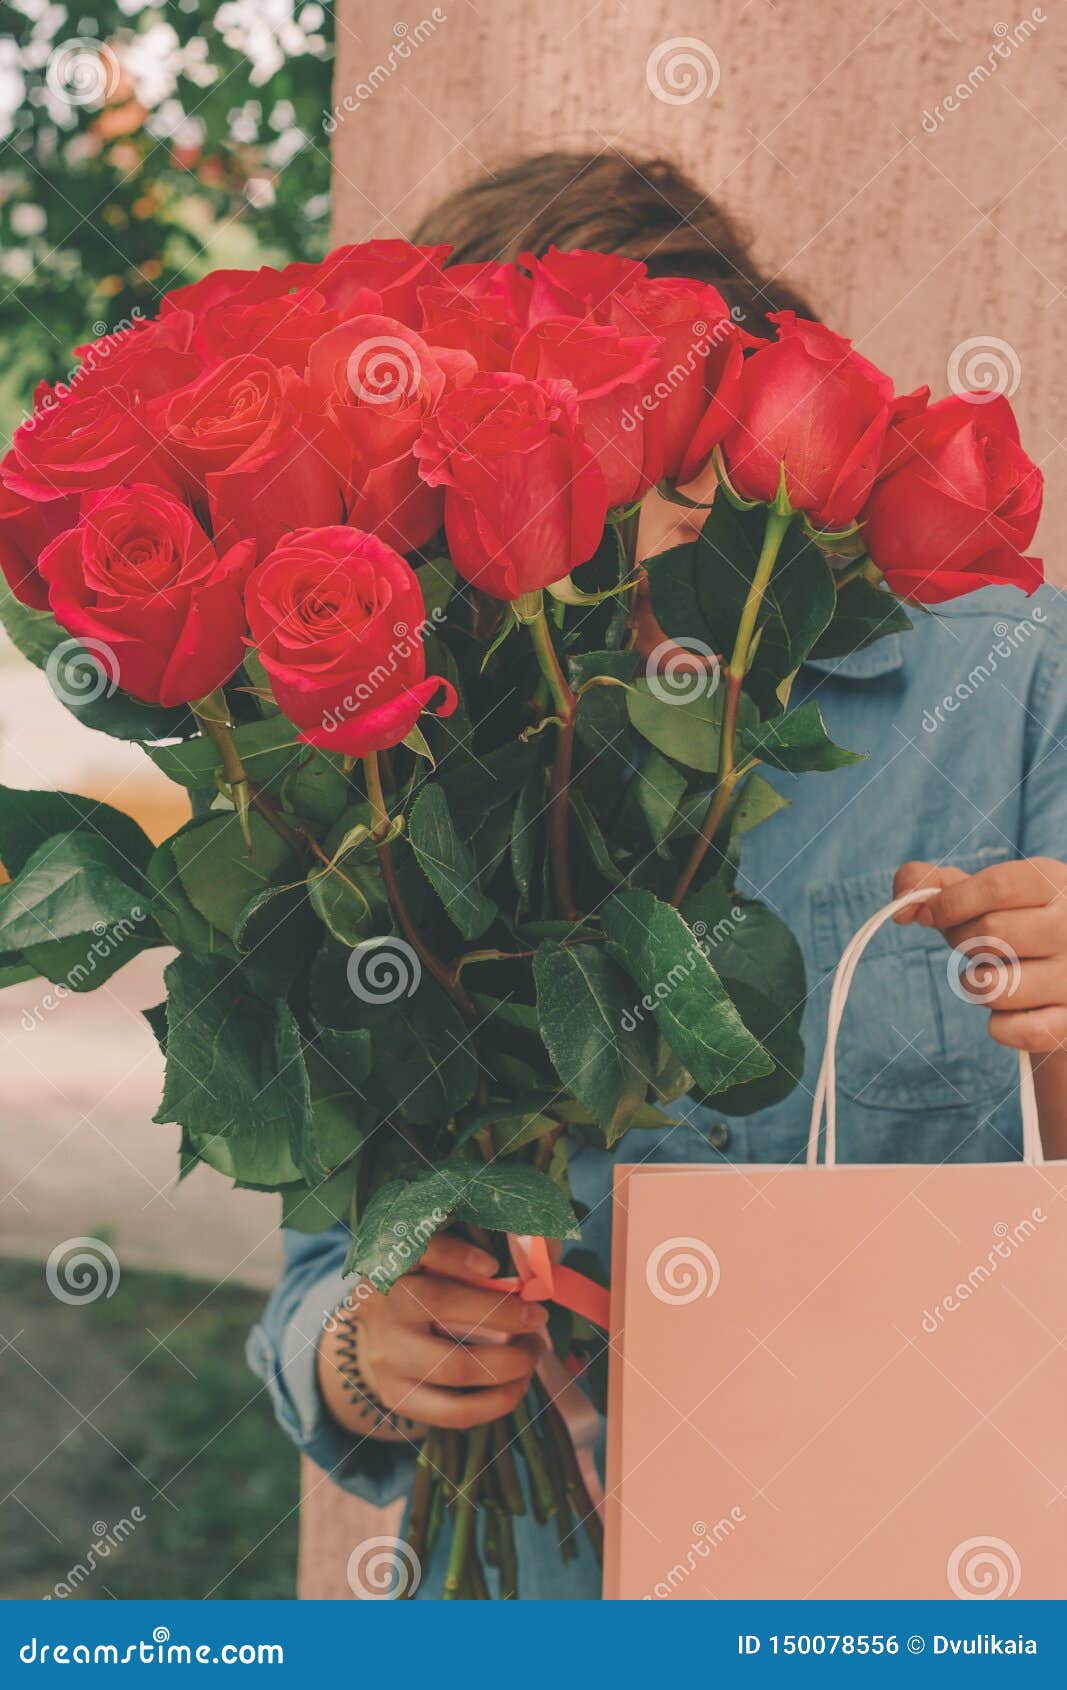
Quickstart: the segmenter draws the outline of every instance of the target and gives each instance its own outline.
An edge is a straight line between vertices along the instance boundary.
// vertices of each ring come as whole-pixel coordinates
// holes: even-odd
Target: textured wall
[[[694,0],[685,8],[651,0],[445,0],[438,9],[368,0],[340,0],[334,109],[350,100],[333,136],[337,240],[408,232],[439,195],[524,152],[561,146],[655,150],[680,160],[751,228],[760,263],[801,283],[831,320],[907,387],[928,379],[937,393],[946,391],[948,354],[963,342],[1005,342],[992,352],[1012,385],[1026,443],[1049,477],[1046,516],[1039,536],[1050,572],[1067,583],[1067,493],[1064,489],[1067,393],[1063,367],[1067,241],[1064,135],[1067,83],[1067,7],[1059,0],[1032,9],[974,0],[873,0]],[[680,37],[690,38],[693,99],[673,104],[649,91],[650,57],[661,47],[659,86],[668,93]]]

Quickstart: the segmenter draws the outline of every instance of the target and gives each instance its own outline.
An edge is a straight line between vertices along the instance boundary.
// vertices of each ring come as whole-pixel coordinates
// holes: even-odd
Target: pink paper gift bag
[[[605,1595],[610,1598],[1067,1598],[1067,1163],[1043,1163],[1029,1059],[1021,1059],[1024,1161],[994,1164],[836,1166],[834,1049],[848,988],[863,949],[879,925],[910,898],[886,907],[856,935],[837,971],[806,1165],[620,1167],[616,1173],[613,1266],[613,1340],[609,1399]],[[826,1104],[826,1162],[818,1166],[820,1126]]]

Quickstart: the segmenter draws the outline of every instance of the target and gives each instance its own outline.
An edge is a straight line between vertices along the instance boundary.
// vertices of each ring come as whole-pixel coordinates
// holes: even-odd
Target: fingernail
[[[486,1253],[476,1248],[471,1248],[466,1253],[463,1264],[472,1272],[484,1275],[495,1275],[498,1271],[496,1261]]]
[[[547,1310],[539,1304],[532,1304],[527,1306],[524,1315],[525,1322],[529,1325],[546,1325],[548,1320]]]

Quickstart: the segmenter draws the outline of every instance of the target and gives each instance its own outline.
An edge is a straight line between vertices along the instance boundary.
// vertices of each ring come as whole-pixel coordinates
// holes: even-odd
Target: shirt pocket
[[[949,983],[958,970],[940,932],[914,924],[903,928],[890,921],[874,935],[856,969],[837,1043],[837,1081],[840,1091],[856,1103],[875,1109],[917,1111],[989,1104],[991,1110],[1010,1088],[1015,1056],[989,1039],[987,1011],[958,997]],[[862,924],[890,900],[893,869],[878,869],[813,888],[811,895],[813,950],[823,1006],[828,999],[829,981],[847,944]],[[952,858],[953,865],[972,873],[1006,857],[1002,848],[990,847]],[[820,1037],[825,1027],[825,1008],[820,1023]]]

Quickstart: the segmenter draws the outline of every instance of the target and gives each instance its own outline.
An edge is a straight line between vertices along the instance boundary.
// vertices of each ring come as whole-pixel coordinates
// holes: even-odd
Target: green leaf
[[[186,1132],[205,1139],[277,1133],[283,1135],[299,1176],[314,1184],[325,1173],[314,1142],[309,1086],[297,1023],[284,1002],[266,1002],[245,989],[239,976],[225,960],[179,956],[164,972],[168,994],[165,1091],[155,1122],[178,1122]]]
[[[440,784],[424,785],[412,806],[408,820],[408,837],[421,867],[443,903],[450,917],[464,938],[473,940],[482,934],[498,913],[496,905],[478,890],[476,866],[472,854],[459,837],[453,824],[446,795]]]
[[[754,755],[774,767],[793,772],[814,770],[829,771],[863,761],[865,756],[837,747],[828,737],[820,709],[816,703],[809,701],[783,716],[756,725],[748,724],[738,730],[737,741],[739,756],[747,757]]]
[[[314,1186],[305,1183],[287,1188],[282,1194],[282,1226],[308,1234],[317,1234],[328,1230],[347,1219],[352,1209],[358,1177],[358,1166],[353,1162]]]
[[[46,841],[33,852],[0,902],[0,948],[22,951],[54,941],[92,934],[120,939],[134,934],[142,945],[159,940],[149,919],[148,900],[141,886],[131,886],[125,877],[131,872],[124,858],[98,834],[76,831]]]
[[[163,841],[152,854],[146,867],[145,878],[152,891],[152,913],[167,941],[177,949],[195,954],[228,956],[234,962],[239,960],[237,948],[194,907],[181,882],[174,857],[174,845],[177,835]],[[198,824],[186,824],[188,830]]]
[[[55,791],[29,791],[0,786],[0,860],[11,877],[17,875],[33,852],[50,838],[76,830],[97,834],[114,848],[135,869],[144,870],[153,849],[151,840],[131,817],[104,803],[78,795]]]
[[[890,634],[904,632],[911,628],[912,623],[900,601],[887,589],[875,586],[860,576],[838,590],[836,610],[832,620],[808,655],[819,660],[831,659],[851,654]]]
[[[262,786],[295,768],[299,762],[307,759],[310,748],[298,741],[296,728],[281,715],[272,716],[237,727],[233,733],[234,742],[250,779]],[[199,734],[181,745],[153,745],[145,747],[147,754],[168,778],[188,788],[214,785],[216,773],[221,767],[217,748],[209,736]]]
[[[301,878],[300,867],[288,846],[254,810],[248,818],[253,849],[249,855],[235,812],[213,813],[207,820],[174,836],[173,854],[180,880],[192,904],[203,917],[227,936],[232,937],[240,915],[252,898],[268,886]]]
[[[658,845],[662,843],[672,828],[678,808],[687,786],[686,776],[671,762],[653,748],[643,761],[635,779],[637,800],[647,822],[653,841]]]
[[[427,620],[438,625],[443,618],[443,613],[454,590],[456,582],[456,572],[450,560],[446,557],[432,559],[418,567],[415,572],[422,593]]]
[[[573,788],[570,794],[571,809],[580,836],[585,842],[592,864],[601,876],[611,884],[619,884],[625,878],[612,858],[607,841],[591,808],[580,790]]]
[[[652,682],[641,676],[626,692],[626,705],[633,727],[663,755],[689,768],[704,773],[714,773],[717,769],[723,709],[724,689],[693,693],[691,688],[680,687],[677,697],[672,697],[662,678]],[[742,693],[739,705],[739,721],[755,721],[756,713],[751,702]]]
[[[634,1112],[645,1100],[653,1057],[643,1025],[633,1015],[635,992],[631,979],[594,945],[565,947],[548,940],[538,948],[533,963],[541,1034],[560,1079],[593,1113],[610,1147],[633,1123]]]
[[[434,1233],[454,1218],[489,1229],[549,1237],[577,1237],[577,1220],[569,1203],[547,1177],[531,1167],[457,1161],[433,1171],[408,1184],[396,1181],[380,1188],[369,1201],[353,1236],[344,1271],[360,1271],[381,1291],[387,1291],[396,1280],[416,1267]]]
[[[539,848],[543,839],[543,827],[544,791],[540,771],[536,771],[525,783],[516,802],[510,834],[509,849],[512,874],[524,905],[529,907],[533,891],[535,870]]]
[[[391,926],[392,918],[372,839],[365,823],[359,822],[344,833],[332,853],[330,866],[323,865],[309,872],[307,882],[312,906],[323,923],[341,943],[353,946],[376,934],[387,932]]]
[[[613,957],[634,976],[645,995],[637,1009],[642,1013],[652,1013],[673,1051],[705,1092],[715,1093],[772,1071],[773,1061],[745,1027],[720,978],[705,956],[700,942],[677,910],[645,891],[617,893],[603,907],[603,925]]]
[[[760,773],[754,772],[744,780],[731,811],[731,833],[739,836],[757,826],[782,809],[789,807],[790,801],[781,794]]]

